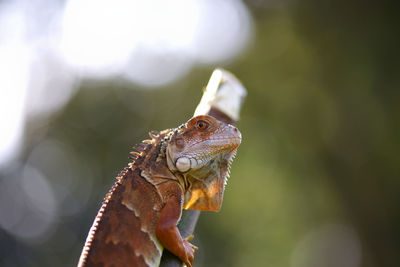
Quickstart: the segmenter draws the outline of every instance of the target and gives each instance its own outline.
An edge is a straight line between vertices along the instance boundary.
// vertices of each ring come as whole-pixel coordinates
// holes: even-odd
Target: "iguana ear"
[[[192,176],[187,177],[190,184],[191,184],[189,188],[185,193],[185,201],[183,205],[184,209],[191,209],[213,211],[219,211],[221,207],[223,199],[224,189],[226,181],[226,175],[224,170],[220,170],[219,172],[214,172],[209,175],[206,179],[202,180],[197,179]]]

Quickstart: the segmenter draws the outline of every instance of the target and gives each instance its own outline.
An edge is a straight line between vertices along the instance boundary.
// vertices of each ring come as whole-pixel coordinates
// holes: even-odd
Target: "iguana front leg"
[[[183,199],[183,194],[181,190],[178,185],[174,185],[175,181],[167,184],[169,188],[167,198],[165,205],[162,210],[157,224],[156,230],[156,234],[158,238],[167,250],[179,257],[186,265],[187,267],[191,267],[193,263],[194,259],[194,253],[197,248],[187,241],[183,239],[177,227],[177,224],[180,219],[182,211]]]

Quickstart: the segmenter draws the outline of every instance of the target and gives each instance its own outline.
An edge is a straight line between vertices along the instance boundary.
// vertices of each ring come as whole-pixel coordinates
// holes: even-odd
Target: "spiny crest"
[[[164,158],[166,157],[166,151],[168,144],[171,140],[172,136],[176,135],[184,126],[184,124],[182,124],[182,125],[176,128],[166,130],[168,131],[168,132],[161,141],[159,154],[156,160],[156,162],[158,162]]]
[[[116,178],[117,179],[117,183],[121,183],[122,177],[128,172],[130,168],[129,167],[125,167],[118,175]],[[110,193],[106,195],[106,200],[109,197]],[[113,191],[112,189],[110,192]]]
[[[149,148],[152,142],[152,140],[145,140],[138,144],[137,144],[133,147],[133,151],[130,152],[130,158],[134,161],[138,159],[140,157],[144,155],[145,155],[145,153]],[[154,139],[158,136],[152,135],[149,135],[153,138],[151,139]]]
[[[126,173],[130,169],[132,169],[136,161],[140,158],[146,155],[152,146],[158,142],[160,142],[159,153],[155,162],[159,162],[161,159],[166,157],[166,149],[170,140],[171,140],[172,136],[176,135],[185,125],[184,123],[178,127],[173,129],[166,130],[161,133],[158,131],[152,130],[154,131],[149,132],[150,139],[143,140],[141,143],[137,144],[133,147],[133,151],[130,152],[130,156],[129,158],[133,160],[117,177],[118,182],[120,182],[122,178]],[[162,139],[161,137],[164,132],[167,132]]]
[[[103,215],[108,203],[109,203],[115,190],[117,189],[119,180],[118,181],[118,182],[114,184],[107,194],[97,215],[92,225],[86,240],[82,255],[81,256],[79,260],[78,266],[82,266],[86,263],[90,248],[92,243],[94,239],[95,234],[102,219]],[[121,177],[117,177],[117,179],[119,178]]]
[[[230,176],[231,166],[234,159],[236,155],[237,151],[235,151],[237,150],[233,151],[229,159],[228,160],[227,165],[227,169],[225,175],[225,179],[226,177],[224,184],[224,186],[227,185],[228,180]]]
[[[118,181],[120,183],[122,179],[129,170],[131,170],[134,164],[138,159],[146,154],[145,152],[148,151],[152,143],[152,140],[143,140],[142,142],[137,144],[133,147],[133,151],[130,152],[130,154],[129,158],[133,161],[128,164],[128,167],[126,167],[120,172],[116,178]]]
[[[149,131],[149,136],[153,139],[155,139],[159,137],[160,133],[159,131],[154,130],[150,132]]]

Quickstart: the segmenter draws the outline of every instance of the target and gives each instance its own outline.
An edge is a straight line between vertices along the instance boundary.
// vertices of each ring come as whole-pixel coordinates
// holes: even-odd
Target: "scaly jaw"
[[[234,135],[223,136],[219,136],[205,140],[201,142],[196,143],[191,146],[190,145],[191,151],[197,151],[190,153],[183,153],[180,157],[176,159],[175,164],[177,170],[183,173],[188,171],[192,169],[196,169],[200,168],[204,166],[210,161],[216,157],[221,154],[225,154],[228,156],[227,160],[231,161],[231,159],[241,142],[241,136],[239,131],[238,134]]]

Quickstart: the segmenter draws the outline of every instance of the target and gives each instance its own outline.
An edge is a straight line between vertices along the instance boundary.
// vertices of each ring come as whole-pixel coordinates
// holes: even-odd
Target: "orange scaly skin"
[[[182,208],[193,209],[219,211],[222,203],[224,188],[229,171],[230,164],[241,141],[241,135],[237,128],[217,120],[210,116],[202,115],[193,118],[183,125],[175,129],[165,130],[159,133],[150,133],[151,140],[145,140],[134,149],[138,152],[132,152],[133,162],[122,172],[117,181],[106,197],[89,233],[79,261],[78,266],[159,266],[163,246],[177,256],[189,267],[194,263],[194,253],[197,248],[181,237],[177,225],[181,216]]]

